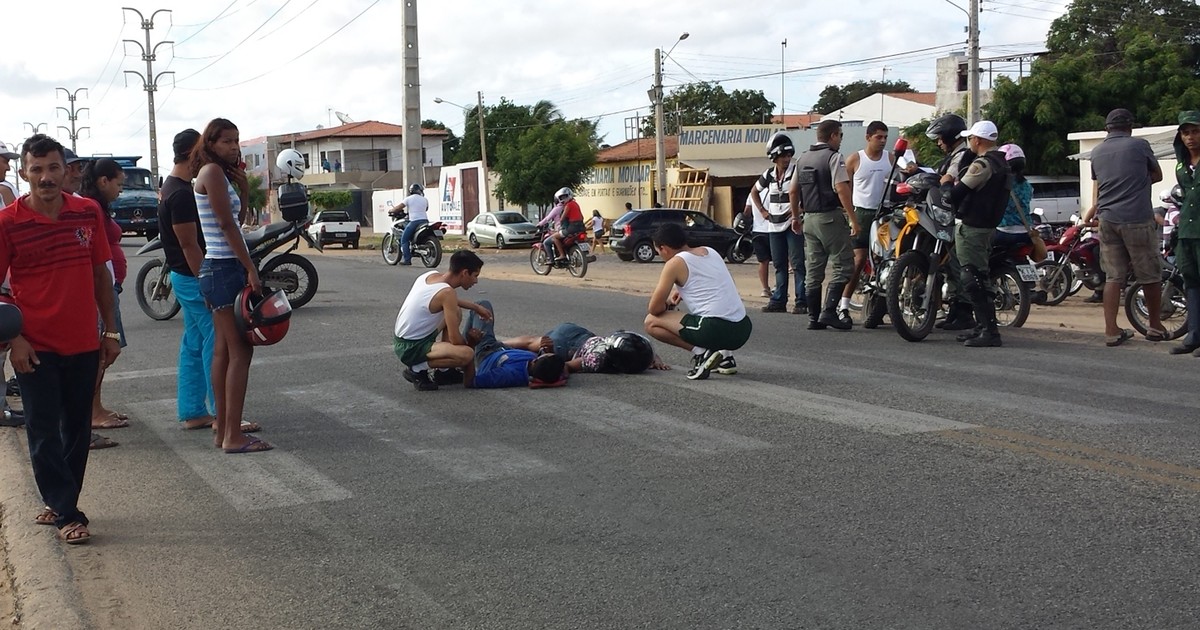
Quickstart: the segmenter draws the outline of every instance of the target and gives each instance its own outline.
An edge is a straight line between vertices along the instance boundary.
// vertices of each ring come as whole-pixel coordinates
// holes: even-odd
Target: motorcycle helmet
[[[789,136],[781,132],[774,135],[767,145],[767,157],[773,160],[782,155],[795,155],[795,150],[793,142]]]
[[[298,179],[302,178],[304,174],[305,164],[304,158],[297,150],[289,148],[281,151],[277,157],[276,165],[280,172],[283,176]]]
[[[1181,186],[1177,184],[1178,185],[1173,186],[1169,193],[1169,198],[1177,205],[1182,205],[1184,198],[1184,192]]]
[[[650,367],[654,357],[653,349],[649,341],[644,337],[636,333],[622,330],[611,334],[606,339],[607,350],[600,371],[630,374],[641,373]]]
[[[422,185],[413,183],[409,188],[408,191],[410,195],[423,195],[424,189]]]
[[[956,114],[945,114],[931,122],[926,131],[926,135],[929,139],[934,140],[941,138],[947,145],[952,146],[963,131],[968,129],[966,122],[962,117]]]
[[[273,345],[283,339],[288,330],[292,309],[284,291],[279,290],[263,295],[255,294],[251,287],[247,286],[240,293],[234,305],[235,321],[239,331],[250,345],[255,346]]]
[[[1015,174],[1021,174],[1024,172],[1026,160],[1023,150],[1017,144],[1005,144],[998,149],[1003,152],[1011,170]]]
[[[573,191],[568,187],[563,187],[556,192],[554,196],[555,201],[561,203],[565,203],[573,198]]]
[[[6,296],[0,296],[0,348],[7,348],[9,342],[19,336],[22,330],[23,324],[23,317],[20,308],[15,305],[10,297]]]

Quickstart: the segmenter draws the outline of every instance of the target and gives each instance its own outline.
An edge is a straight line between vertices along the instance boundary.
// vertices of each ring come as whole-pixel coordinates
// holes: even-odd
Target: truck
[[[351,218],[346,211],[321,211],[316,214],[308,228],[309,235],[322,246],[331,243],[341,243],[343,248],[352,247],[358,250],[360,238],[360,224]]]
[[[125,180],[120,194],[110,205],[110,210],[114,215],[114,219],[121,228],[123,233],[134,233],[144,236],[149,241],[157,237],[159,230],[157,218],[158,197],[153,174],[148,169],[137,166],[141,156],[97,156],[95,158],[106,157],[115,161],[121,166],[125,174]]]

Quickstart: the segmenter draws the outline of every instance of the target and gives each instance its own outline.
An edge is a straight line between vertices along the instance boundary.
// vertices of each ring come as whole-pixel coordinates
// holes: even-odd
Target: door
[[[482,223],[477,230],[481,237],[485,237],[487,241],[495,242],[497,229],[494,216],[486,214],[478,218]]]
[[[685,229],[688,238],[688,242],[694,246],[706,246],[714,248],[723,255],[724,235],[716,230],[716,224],[705,215],[694,212],[688,212],[684,221]]]
[[[462,201],[463,213],[462,220],[464,226],[475,218],[479,213],[479,168],[462,169],[460,173],[462,190]]]

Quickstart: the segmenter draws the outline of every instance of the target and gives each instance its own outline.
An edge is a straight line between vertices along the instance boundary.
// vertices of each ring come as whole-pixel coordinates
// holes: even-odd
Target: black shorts
[[[769,234],[765,233],[754,233],[752,241],[754,252],[757,262],[763,263],[772,261],[771,255]]]
[[[858,233],[851,240],[852,249],[865,249],[869,248],[871,226],[876,216],[876,210],[855,207],[855,212],[859,227]]]

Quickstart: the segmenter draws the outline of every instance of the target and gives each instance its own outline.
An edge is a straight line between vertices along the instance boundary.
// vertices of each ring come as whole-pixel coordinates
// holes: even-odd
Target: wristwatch
[[[111,339],[116,341],[120,341],[121,336],[118,332],[106,331],[102,333],[104,338]]]

